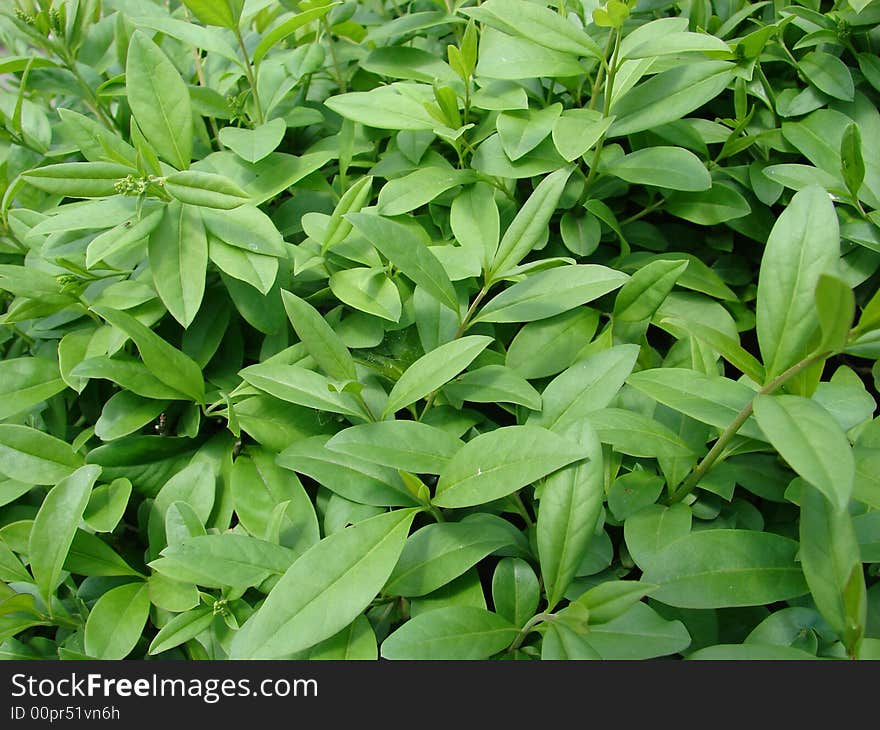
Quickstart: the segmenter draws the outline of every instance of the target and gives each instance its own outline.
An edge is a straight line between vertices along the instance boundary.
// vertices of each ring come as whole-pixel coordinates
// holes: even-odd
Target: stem
[[[620,43],[621,32],[619,28],[613,30],[609,40],[609,45],[613,36],[614,44],[611,61],[609,66],[604,90],[603,113],[604,118],[609,115],[614,81],[617,70],[617,65]],[[590,168],[584,187],[584,197],[588,194],[590,187],[598,172],[598,164],[607,135],[603,134],[597,142]],[[597,81],[600,79],[597,74]]]
[[[595,80],[592,87],[590,101],[588,108],[593,110],[597,98],[599,90],[604,80],[605,68],[604,60],[599,67]],[[603,54],[603,59],[607,57],[611,51],[615,35],[615,30],[611,28]]]
[[[666,503],[671,504],[679,502],[696,488],[701,480],[719,458],[729,443],[753,412],[755,397],[771,394],[790,379],[815,363],[828,357],[830,353],[824,352],[814,354],[800,361],[776,377],[760,389],[756,394],[742,409],[731,423],[721,434],[711,449],[695,468],[684,482],[667,498]]]
[[[518,513],[522,516],[526,523],[530,526],[534,524],[534,521],[525,506],[519,493],[519,491],[510,496]]]
[[[240,30],[236,24],[234,31],[235,35],[243,56],[245,73],[251,89],[253,102],[256,110],[255,118],[257,125],[261,125],[264,121],[263,113],[259,97],[257,86],[249,56]]]
[[[618,222],[621,227],[627,224],[638,220],[644,217],[663,205],[665,203],[665,199],[661,198],[647,206],[640,211],[627,218],[626,218]]]
[[[85,105],[90,109],[109,130],[117,131],[111,117],[103,109],[97,96],[76,68],[75,61],[65,54],[63,58],[66,67],[76,79],[78,83],[88,96],[88,101],[84,101]]]
[[[321,20],[328,38],[328,45],[335,72],[337,83],[342,93],[346,93],[347,89],[345,80],[342,74],[341,69],[331,35],[332,35],[329,23],[325,16]]]
[[[516,637],[506,650],[508,653],[516,650],[520,647],[527,636],[538,624],[555,618],[555,614],[542,612],[534,616],[525,624]]]
[[[192,52],[196,73],[200,87],[207,87],[206,81],[204,75],[202,63],[199,49],[193,47]],[[225,150],[224,146],[219,138],[219,130],[214,116],[208,116],[208,122],[219,150]]]
[[[432,504],[426,502],[425,506],[438,523],[445,522],[445,518],[441,510]]]

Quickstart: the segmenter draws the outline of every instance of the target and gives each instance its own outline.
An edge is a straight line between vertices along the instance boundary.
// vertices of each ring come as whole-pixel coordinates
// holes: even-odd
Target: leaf
[[[396,216],[409,212],[430,202],[446,191],[471,180],[471,176],[463,171],[444,167],[430,166],[417,169],[411,173],[389,181],[380,190],[378,198],[378,212],[384,216]]]
[[[541,644],[541,660],[598,660],[602,658],[588,642],[586,638],[565,624],[557,622],[558,623],[547,624]]]
[[[817,490],[805,484],[800,496],[801,506],[799,558],[812,596],[821,614],[851,651],[862,637],[866,619],[866,605],[865,586],[858,544],[852,520],[846,509],[837,508]]]
[[[616,118],[612,116],[604,117],[599,111],[581,108],[564,110],[556,120],[552,132],[553,143],[561,156],[568,162],[572,162],[589,151],[607,131]]]
[[[278,658],[309,647],[333,635],[352,622],[367,606],[386,582],[404,546],[407,534],[417,510],[399,510],[371,518],[331,535],[312,547],[291,566],[271,591],[262,605],[251,617],[233,639],[230,658]]]
[[[605,351],[599,352],[572,366],[551,381],[542,394],[543,409],[529,417],[529,424],[560,432],[569,425],[575,425],[588,414],[603,409],[610,404],[632,371],[639,353],[638,345],[617,345]]]
[[[811,339],[818,325],[814,302],[814,294],[821,274],[832,271],[839,257],[839,230],[834,207],[823,189],[812,186],[798,192],[774,225],[764,250],[758,281],[756,317],[757,335],[768,381],[807,355]]]
[[[240,589],[258,585],[271,575],[282,575],[296,559],[296,553],[285,547],[245,535],[227,533],[195,536],[164,548],[161,553],[161,557],[151,562],[150,567],[169,578],[212,588],[230,587]]]
[[[720,660],[724,661],[743,660],[751,661],[760,660],[802,661],[816,659],[813,655],[795,647],[755,643],[745,644],[722,644],[705,647],[694,652],[686,658],[690,660]]]
[[[403,273],[454,312],[458,313],[458,298],[445,270],[426,244],[424,234],[416,235],[410,226],[369,213],[352,213],[345,215],[347,219],[390,261]]]
[[[842,137],[840,150],[841,164],[841,171],[847,188],[852,196],[858,199],[858,194],[864,180],[866,171],[862,148],[862,143],[860,129],[857,123],[850,123],[845,129]]]
[[[845,434],[824,408],[810,399],[792,395],[760,396],[755,400],[755,416],[759,426],[774,447],[798,474],[824,494],[837,509],[846,509],[853,489],[855,468],[852,450]]]
[[[709,529],[691,533],[669,544],[649,564],[642,579],[660,586],[652,591],[653,598],[666,604],[687,608],[714,608],[759,605],[795,598],[807,592],[808,588],[800,568],[795,561],[798,546],[797,542],[775,534],[747,530]]]
[[[350,660],[373,661],[378,659],[378,648],[375,634],[369,621],[366,616],[360,615],[349,626],[333,636],[295,655],[296,659],[321,660]]]
[[[651,505],[626,518],[624,525],[624,535],[626,546],[635,563],[644,571],[648,570],[650,565],[665,547],[690,533],[692,524],[692,511],[687,505],[679,503],[668,506],[661,505]]]
[[[650,592],[654,586],[640,581],[626,581],[620,580],[601,583],[587,591],[578,598],[577,602],[589,610],[589,622],[591,626],[610,622],[626,612]]]
[[[472,322],[529,322],[557,315],[593,300],[620,287],[628,278],[626,274],[603,266],[592,264],[582,264],[555,268],[534,273],[490,300],[478,313]]]
[[[199,606],[193,609],[177,615],[173,617],[164,625],[153,639],[149,647],[148,654],[153,655],[162,653],[182,644],[197,636],[210,627],[214,620],[213,609],[207,606]]]
[[[536,613],[539,603],[541,591],[537,576],[529,564],[521,558],[508,557],[502,559],[498,564],[493,575],[492,586],[493,602],[496,612],[509,620],[516,626],[523,626]]]
[[[496,124],[500,141],[506,155],[512,161],[519,159],[531,151],[550,134],[558,117],[562,111],[562,105],[557,103],[540,110],[512,110],[503,112],[497,117]]]
[[[638,457],[650,458],[669,457],[684,457],[693,455],[691,448],[673,431],[659,422],[640,413],[618,408],[606,408],[595,412],[589,418],[591,424],[596,431],[601,441],[611,445],[616,451]]]
[[[220,175],[213,173],[193,170],[172,173],[165,178],[164,187],[171,196],[183,203],[196,206],[226,210],[236,208],[248,202],[249,198],[248,194],[232,181]]]
[[[820,328],[822,332],[822,339],[817,348],[820,351],[840,351],[844,349],[848,340],[855,313],[855,298],[852,290],[848,284],[839,278],[823,273],[819,277],[816,287],[815,296],[817,312]]]
[[[48,359],[37,357],[22,357],[0,360],[0,419],[5,419],[17,413],[26,411],[65,389],[67,385],[61,378],[57,362]]]
[[[139,128],[158,155],[180,170],[188,169],[192,156],[192,141],[193,137],[192,114],[189,94],[186,86],[172,63],[161,49],[142,32],[136,30],[131,36],[127,54],[126,71],[126,96]]]
[[[352,229],[351,223],[345,218],[345,214],[359,212],[372,195],[372,187],[373,177],[365,176],[352,185],[342,196],[334,208],[326,225],[325,236],[322,242],[322,251],[327,251],[333,246],[343,241]]]
[[[184,327],[188,327],[196,317],[203,298],[208,257],[208,242],[198,209],[193,206],[175,201],[168,205],[161,221],[150,234],[148,241],[148,256],[156,290],[171,314]]]
[[[321,18],[340,3],[333,2],[322,6],[309,9],[293,15],[263,34],[253,53],[252,60],[255,65],[259,64],[269,51],[282,40],[313,20]],[[201,0],[207,3],[208,0]]]
[[[48,601],[60,579],[62,568],[80,520],[88,503],[91,490],[101,472],[101,467],[91,465],[81,467],[58,482],[46,495],[35,517],[28,544],[28,553],[35,582],[44,600]]]
[[[503,427],[477,436],[456,453],[441,473],[433,503],[441,507],[458,508],[479,505],[506,496],[552,472],[585,456],[583,449],[576,444],[563,439],[545,429],[530,425]]]
[[[656,368],[635,373],[628,378],[628,383],[657,401],[691,417],[722,430],[726,429],[739,413],[755,396],[755,392],[744,384],[724,378],[708,376],[693,370],[676,368]],[[750,438],[765,440],[764,433],[751,419],[745,422],[738,432]]]
[[[462,659],[471,660],[486,659],[507,647],[517,637],[518,628],[499,615],[478,607],[464,606],[453,606],[446,608],[439,608],[412,618],[395,631],[381,645],[381,656],[386,659],[416,659],[427,660]]]
[[[459,523],[446,522],[426,525],[409,537],[397,563],[383,590],[384,594],[410,597],[425,595],[449,583],[487,556],[510,543],[510,534],[501,518],[490,515],[476,515]]]
[[[319,367],[330,377],[339,380],[357,380],[357,375],[353,359],[342,341],[318,311],[305,301],[288,291],[282,290],[281,295],[286,312],[297,334]]]
[[[854,84],[849,68],[837,57],[821,51],[812,51],[799,60],[798,67],[807,79],[821,91],[835,98],[845,101],[852,101],[854,94]]]
[[[189,357],[169,344],[129,314],[107,307],[96,307],[92,309],[109,323],[123,332],[133,340],[146,366],[155,377],[166,385],[188,396],[198,403],[204,403],[204,383],[200,367]]]
[[[554,375],[569,367],[580,358],[580,354],[595,333],[599,322],[599,315],[596,310],[588,308],[576,308],[555,317],[537,321],[523,326],[509,344],[506,359],[506,365],[523,377],[528,379],[539,378]]]
[[[571,77],[583,75],[583,68],[573,55],[546,47],[525,38],[513,37],[489,28],[484,28],[480,35],[480,49],[476,75],[480,77],[494,79],[528,79],[546,77]]]
[[[131,653],[140,638],[149,614],[150,604],[147,584],[143,582],[135,582],[116,587],[103,594],[92,607],[85,625],[84,640],[85,651],[89,656],[99,659],[119,660]]]
[[[215,25],[234,30],[238,26],[244,5],[244,0],[183,0],[184,4],[199,20],[207,25]]]
[[[497,402],[515,403],[535,411],[541,410],[541,395],[524,378],[509,368],[502,365],[489,365],[482,368],[465,373],[447,384],[443,389],[446,396],[455,400],[490,403]]]
[[[326,106],[343,117],[370,127],[401,130],[433,130],[437,123],[425,109],[422,102],[403,92],[406,87],[399,84],[392,84],[364,92],[350,92],[331,97],[325,101]],[[426,102],[429,96],[421,94]],[[425,87],[429,92],[431,87]]]
[[[219,131],[219,141],[244,160],[251,163],[255,163],[265,158],[278,147],[285,135],[287,128],[284,119],[276,118],[252,129],[233,127],[225,127]]]
[[[94,488],[90,494],[88,503],[83,514],[83,519],[87,525],[97,532],[112,532],[121,520],[130,498],[133,487],[128,479],[114,479],[110,484],[100,485]]]
[[[489,280],[496,280],[508,270],[517,265],[522,259],[538,242],[544,234],[561,196],[571,172],[571,168],[562,168],[550,174],[539,183],[528,199],[522,206],[504,233],[494,257],[489,272]]]
[[[455,237],[462,246],[475,254],[481,262],[484,272],[488,269],[498,247],[500,232],[500,220],[493,189],[485,183],[477,183],[465,189],[453,200],[450,211],[450,226]]]
[[[338,299],[353,308],[392,322],[399,322],[402,311],[400,292],[382,269],[357,267],[336,272],[329,278],[329,289]]]
[[[117,163],[103,162],[74,162],[49,165],[24,172],[22,176],[29,184],[50,194],[67,197],[88,198],[102,198],[116,194],[116,183],[133,172],[132,168]]]
[[[680,621],[667,621],[658,613],[644,603],[636,603],[625,613],[611,621],[590,627],[590,631],[586,638],[589,643],[604,660],[633,660],[646,659],[678,653],[687,648],[691,642],[691,638],[684,624]]]
[[[439,474],[449,460],[463,445],[461,441],[445,431],[416,421],[384,421],[354,426],[340,431],[325,444],[328,449],[391,468],[417,473]]]
[[[559,602],[575,576],[594,535],[604,496],[604,476],[602,447],[596,434],[587,422],[583,421],[558,432],[577,443],[582,448],[584,458],[557,471],[546,478],[542,488],[536,526],[536,542],[549,611]]]
[[[47,485],[55,484],[72,475],[83,462],[81,457],[66,443],[50,435],[27,426],[8,424],[0,424],[0,462],[3,474],[10,478],[30,484]]]
[[[412,404],[443,386],[465,368],[492,342],[492,338],[484,336],[470,335],[440,346],[424,355],[410,365],[391,390],[383,410],[383,418]]]
[[[619,97],[610,108],[616,119],[607,132],[609,137],[618,137],[653,128],[680,119],[717,96],[733,78],[735,71],[733,64],[722,61],[692,61],[657,74]]]
[[[708,190],[712,185],[711,176],[702,161],[691,152],[679,147],[656,146],[635,151],[618,159],[605,169],[606,173],[620,178],[630,183],[649,185],[675,190],[688,191]]]
[[[740,218],[749,214],[751,209],[747,201],[736,190],[723,184],[714,184],[711,189],[700,192],[681,192],[673,193],[667,200],[665,208],[671,214],[697,224],[707,226],[715,225]]]
[[[689,265],[689,261],[679,261],[655,260],[638,269],[623,286],[616,298],[614,308],[614,317],[616,321],[637,322],[651,319]]]

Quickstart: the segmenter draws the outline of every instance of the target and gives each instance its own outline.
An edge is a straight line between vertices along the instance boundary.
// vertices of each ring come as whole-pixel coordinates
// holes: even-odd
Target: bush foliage
[[[0,394],[0,654],[5,658],[583,659],[880,657],[880,421],[873,420],[880,368],[880,150],[880,61],[880,1],[615,0],[541,1],[14,0],[0,9],[0,259]]]

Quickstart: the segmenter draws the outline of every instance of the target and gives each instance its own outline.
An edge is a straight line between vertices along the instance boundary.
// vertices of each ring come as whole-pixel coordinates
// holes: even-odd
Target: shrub
[[[2,147],[0,448],[0,653],[11,658],[631,658],[877,658],[880,653],[880,424],[874,418],[879,356],[880,158],[868,140],[880,138],[877,2],[770,4],[731,0],[567,2],[417,2],[18,0],[0,13]]]

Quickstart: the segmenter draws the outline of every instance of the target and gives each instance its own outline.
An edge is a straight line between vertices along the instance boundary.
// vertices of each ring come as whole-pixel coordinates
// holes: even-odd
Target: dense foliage
[[[880,420],[873,420],[880,368],[880,146],[880,77],[880,1],[611,0],[598,2],[315,0],[11,0],[0,9],[0,295],[0,655],[4,658],[631,658],[880,658]]]

